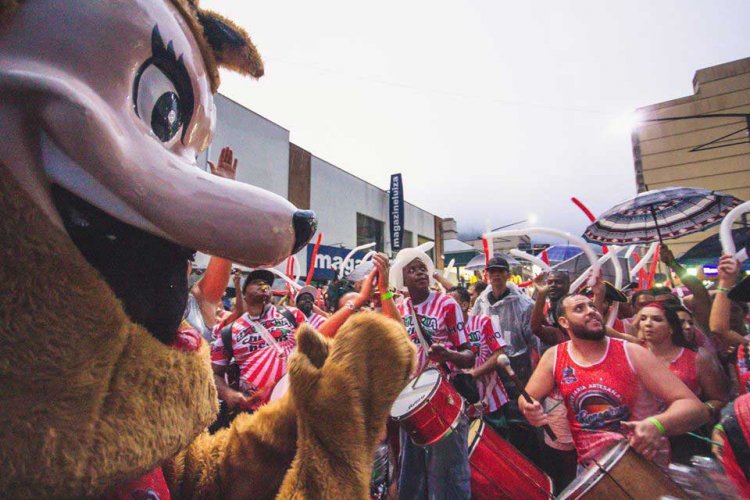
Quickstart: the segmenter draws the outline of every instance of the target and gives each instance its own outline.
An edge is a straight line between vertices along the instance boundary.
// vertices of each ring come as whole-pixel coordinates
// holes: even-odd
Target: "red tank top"
[[[678,355],[669,365],[670,371],[676,375],[696,396],[700,396],[701,390],[698,379],[697,364],[697,353],[687,348],[683,348]]]
[[[625,439],[620,432],[620,422],[639,420],[656,413],[657,404],[654,398],[643,387],[630,361],[625,346],[627,342],[617,339],[607,338],[607,348],[602,358],[589,366],[582,366],[575,361],[569,353],[570,341],[556,345],[554,373],[555,382],[560,391],[567,409],[567,417],[578,454],[579,463],[586,464],[599,456],[616,442]]]

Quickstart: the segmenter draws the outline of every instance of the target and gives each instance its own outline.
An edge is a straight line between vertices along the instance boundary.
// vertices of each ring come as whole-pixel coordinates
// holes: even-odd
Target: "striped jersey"
[[[240,369],[240,383],[242,392],[252,393],[267,386],[274,384],[286,373],[288,356],[296,345],[295,328],[274,305],[267,305],[260,317],[251,317],[246,313],[236,320],[231,327],[232,348],[235,359]],[[229,362],[220,333],[220,324],[214,328],[214,340],[211,346],[211,363],[225,367]],[[305,315],[295,308],[287,308],[295,317],[298,325],[305,321]],[[275,347],[264,338],[266,334],[260,324],[277,343]]]
[[[328,318],[313,311],[310,316],[306,318],[307,323],[310,324],[313,328],[318,329]]]
[[[455,349],[459,346],[468,342],[464,327],[463,315],[459,306],[451,296],[431,291],[428,298],[421,303],[413,306],[411,298],[407,298],[398,308],[411,340],[417,347],[417,373],[428,363],[427,352],[428,346],[422,346],[413,321],[412,308],[419,322],[421,331],[428,343],[440,343],[451,349]]]
[[[469,315],[465,325],[465,332],[475,354],[475,368],[480,366],[495,352],[506,345],[501,333],[494,331],[490,317],[485,315]],[[481,401],[486,401],[486,408],[488,412],[493,412],[499,409],[508,401],[508,397],[496,372],[494,371],[484,375],[476,381]]]

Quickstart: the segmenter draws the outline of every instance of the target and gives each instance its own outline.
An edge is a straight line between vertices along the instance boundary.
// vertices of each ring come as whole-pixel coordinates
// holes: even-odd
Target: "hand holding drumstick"
[[[557,440],[557,437],[548,424],[548,418],[540,403],[532,398],[526,391],[511,366],[510,361],[507,355],[501,354],[497,360],[498,367],[504,370],[521,394],[524,401],[519,401],[519,406],[522,412],[529,422],[536,427],[542,427],[549,437],[553,440]]]

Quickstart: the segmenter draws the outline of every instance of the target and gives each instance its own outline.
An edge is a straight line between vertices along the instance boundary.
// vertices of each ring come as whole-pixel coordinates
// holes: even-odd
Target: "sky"
[[[692,79],[696,70],[750,56],[750,38],[747,34],[750,4],[747,0],[542,0],[535,2],[496,0],[458,1],[386,0],[373,4],[339,0],[259,2],[244,0],[202,0],[201,6],[221,13],[246,28],[264,59],[266,74],[258,82],[223,70],[220,92],[289,130],[292,143],[386,190],[391,173],[402,173],[406,200],[441,217],[454,217],[463,236],[524,220],[514,229],[534,224],[582,234],[588,221],[569,199],[575,195],[597,214],[636,194],[629,128],[635,108],[693,94]]]

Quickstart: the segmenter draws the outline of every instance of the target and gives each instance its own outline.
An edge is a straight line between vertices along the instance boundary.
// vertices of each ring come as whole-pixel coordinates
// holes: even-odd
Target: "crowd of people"
[[[415,347],[416,376],[432,368],[449,380],[466,403],[447,434],[431,444],[416,444],[407,431],[390,420],[373,463],[372,498],[470,498],[472,475],[468,449],[470,421],[480,419],[550,477],[557,494],[566,488],[582,470],[618,442],[627,441],[634,450],[666,471],[670,463],[690,465],[693,455],[726,457],[730,442],[721,420],[735,418],[733,401],[748,390],[750,368],[747,284],[739,285],[739,264],[731,256],[721,256],[716,285],[709,289],[679,264],[666,245],[661,246],[660,258],[671,271],[672,286],[621,290],[597,277],[593,286],[570,291],[571,276],[562,271],[540,272],[526,288],[510,283],[511,265],[500,255],[489,259],[481,279],[467,288],[449,283],[424,251],[416,248],[402,249],[391,261],[385,254],[374,255],[365,278],[354,281],[345,277],[321,286],[290,287],[281,297],[271,292],[276,276],[263,268],[232,276],[236,297],[230,311],[225,309],[221,294],[232,273],[231,263],[214,257],[191,291],[183,327],[197,329],[211,345],[211,359],[222,408],[212,429],[225,427],[238,412],[252,412],[269,401],[285,375],[288,359],[295,347],[295,332],[307,324],[329,338],[357,312],[372,309],[402,324]],[[745,473],[750,471],[749,455],[730,455],[738,465],[731,479],[740,495],[750,495]],[[231,176],[236,167],[229,149],[223,152],[216,170]],[[510,370],[501,368],[506,359]]]

